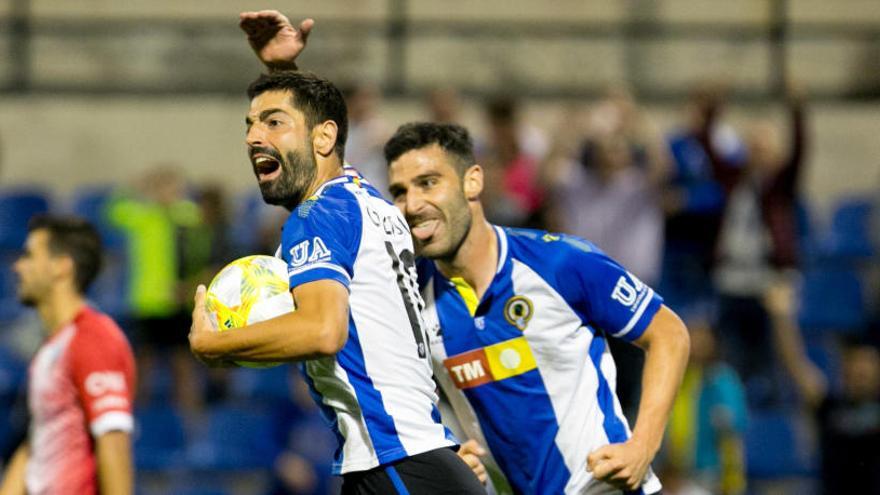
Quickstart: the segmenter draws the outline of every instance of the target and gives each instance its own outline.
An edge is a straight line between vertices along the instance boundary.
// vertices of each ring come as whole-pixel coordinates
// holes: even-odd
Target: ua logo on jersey
[[[319,237],[314,237],[311,241],[307,239],[301,242],[290,249],[291,261],[291,266],[295,268],[302,266],[307,263],[311,263],[329,260],[331,256],[331,252],[326,246],[323,240]]]
[[[647,291],[645,291],[646,285],[634,276],[630,275],[628,280],[626,276],[621,276],[618,281],[612,293],[611,298],[628,307],[634,308]]]

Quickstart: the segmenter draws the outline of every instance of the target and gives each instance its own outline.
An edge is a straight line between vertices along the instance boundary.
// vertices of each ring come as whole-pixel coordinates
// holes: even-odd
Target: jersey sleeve
[[[129,433],[133,430],[133,406],[135,383],[135,367],[132,351],[121,331],[109,319],[97,318],[84,323],[79,329],[71,345],[71,353],[72,377],[80,398],[91,434],[96,438],[110,431],[121,431]]]
[[[349,193],[343,190],[341,193],[350,197],[322,197],[317,200],[305,202],[292,212],[282,231],[281,257],[287,263],[290,289],[310,282],[327,279],[335,280],[348,288],[353,276],[354,264],[359,246],[362,226],[361,212],[356,199]]]
[[[568,249],[559,276],[568,293],[566,298],[578,311],[588,324],[594,325],[612,336],[632,342],[642,335],[663,303],[663,299],[655,291],[602,252],[594,249],[575,247]]]

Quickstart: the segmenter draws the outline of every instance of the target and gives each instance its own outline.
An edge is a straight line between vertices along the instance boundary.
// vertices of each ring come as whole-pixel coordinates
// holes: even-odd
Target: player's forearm
[[[771,312],[771,327],[773,335],[773,341],[776,351],[780,357],[784,369],[789,373],[802,396],[810,406],[818,406],[825,397],[827,388],[823,374],[809,359],[799,330],[791,315]]]
[[[332,320],[314,312],[296,311],[245,327],[226,331],[201,334],[197,352],[211,359],[264,362],[295,361],[335,355],[347,339],[347,326],[340,326]]]
[[[29,446],[24,442],[15,452],[7,466],[0,489],[0,495],[26,495],[26,490],[25,479],[26,467],[29,455]]]
[[[642,380],[642,390],[637,422],[633,431],[633,438],[644,443],[653,455],[659,450],[668,418],[676,395],[680,386],[687,363],[690,343],[687,329],[675,313],[664,306],[654,318],[645,334],[638,342],[646,351],[646,357]]]
[[[100,493],[105,494],[113,494],[128,495],[133,493],[133,473],[130,434],[120,431],[113,431],[101,435],[96,442],[96,452]]]

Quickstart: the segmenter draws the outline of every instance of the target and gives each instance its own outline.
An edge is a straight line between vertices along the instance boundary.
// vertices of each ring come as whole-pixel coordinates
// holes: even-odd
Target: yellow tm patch
[[[528,343],[524,337],[519,337],[485,347],[484,349],[489,366],[494,380],[500,380],[525,373],[538,367]]]

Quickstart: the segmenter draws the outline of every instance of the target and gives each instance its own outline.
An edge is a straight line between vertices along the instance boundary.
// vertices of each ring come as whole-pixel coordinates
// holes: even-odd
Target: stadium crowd
[[[784,100],[785,126],[755,118],[739,129],[726,122],[724,111],[737,104],[720,85],[707,84],[694,90],[675,129],[660,129],[625,86],[611,87],[602,99],[573,107],[553,129],[532,126],[516,98],[502,94],[485,102],[485,131],[476,144],[477,159],[487,174],[482,200],[493,223],[570,233],[588,239],[662,294],[667,304],[685,319],[691,334],[691,358],[655,468],[667,494],[751,493],[755,486],[817,489],[822,493],[880,492],[880,313],[880,289],[877,280],[880,197],[841,198],[827,222],[819,219],[797,185],[810,159],[810,98],[792,84]],[[23,219],[42,211],[68,211],[90,218],[102,232],[109,262],[89,295],[96,306],[114,316],[132,341],[140,376],[136,406],[135,461],[143,493],[224,493],[258,489],[275,494],[333,493],[339,486],[329,475],[335,438],[322,426],[299,373],[287,365],[266,370],[199,368],[187,349],[186,337],[193,288],[239,255],[275,252],[285,214],[253,195],[233,200],[218,184],[190,184],[174,165],[159,165],[136,183],[80,190],[68,204],[28,191],[0,190],[3,262],[0,320],[6,329],[0,337],[0,445],[7,460],[24,435],[23,388],[26,365],[39,342],[38,321],[17,303],[11,265],[24,240]],[[382,119],[380,92],[366,85],[347,90],[350,124],[346,157],[385,193],[388,181],[382,148],[398,123]],[[618,394],[631,424],[636,420],[643,357],[630,346],[610,339],[619,371]],[[460,103],[455,88],[441,88],[428,94],[424,113],[410,118],[457,123]]]

